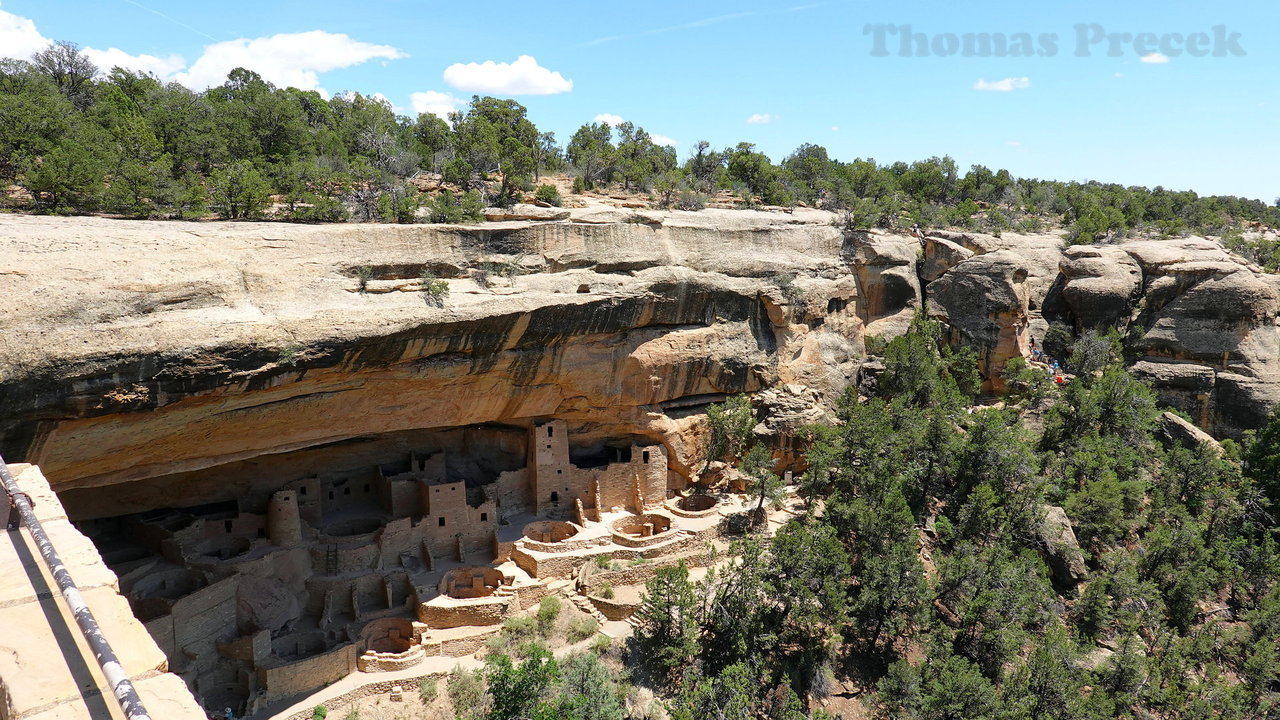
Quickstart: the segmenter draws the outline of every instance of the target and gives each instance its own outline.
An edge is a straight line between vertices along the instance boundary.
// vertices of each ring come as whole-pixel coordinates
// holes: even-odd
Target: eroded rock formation
[[[1045,316],[1074,324],[1078,330],[1117,326],[1124,335],[1126,350],[1135,360],[1131,368],[1154,385],[1163,401],[1190,414],[1204,428],[1216,434],[1230,436],[1261,425],[1280,397],[1280,329],[1276,325],[1280,302],[1280,276],[1270,274],[1223,249],[1218,242],[1198,237],[1163,241],[1130,241],[1111,246],[1069,248],[1063,256],[1061,277],[1045,301]]]
[[[1,227],[4,343],[0,358],[0,390],[7,403],[0,430],[5,457],[37,460],[62,492],[134,482],[161,490],[156,478],[181,478],[184,498],[193,503],[233,498],[238,489],[204,470],[233,463],[268,463],[281,453],[322,448],[353,439],[370,441],[404,432],[495,424],[525,427],[536,418],[562,418],[585,443],[626,437],[665,443],[674,473],[685,476],[695,451],[697,409],[726,395],[792,381],[829,396],[854,377],[862,353],[859,290],[842,236],[825,213],[772,214],[709,212],[657,214],[648,223],[497,223],[477,227],[185,224],[7,218]],[[424,269],[448,280],[451,293],[439,304],[421,291]]]
[[[335,444],[390,442],[400,434],[468,427],[526,428],[536,419],[561,418],[584,443],[631,439],[664,444],[676,486],[696,463],[700,410],[730,393],[787,385],[821,406],[858,375],[865,336],[900,333],[923,302],[950,326],[953,338],[976,344],[991,389],[1000,390],[999,369],[1051,320],[1083,330],[1120,325],[1137,372],[1152,380],[1165,400],[1190,413],[1206,430],[1229,435],[1257,425],[1280,394],[1280,335],[1275,324],[1280,281],[1202,238],[1069,248],[1055,235],[940,234],[925,241],[876,232],[842,234],[828,213],[599,211],[571,210],[569,220],[502,222],[473,227],[358,225],[316,226],[240,223],[165,223],[7,216],[0,221],[0,392],[5,402],[0,445],[8,459],[38,462],[74,509],[77,491],[113,485],[130,512],[174,479],[191,502],[215,501],[238,491],[212,470],[234,463],[261,471],[284,453],[306,452],[322,459]],[[451,291],[442,301],[422,291],[424,271],[447,280]]]

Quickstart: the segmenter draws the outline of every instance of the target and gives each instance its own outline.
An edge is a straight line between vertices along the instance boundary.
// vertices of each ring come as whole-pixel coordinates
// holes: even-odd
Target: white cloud
[[[1113,74],[1115,78],[1123,78],[1124,74],[1120,72],[1117,72]]]
[[[1020,141],[1014,140],[1010,140],[1005,143],[1012,147],[1020,147],[1023,143]]]
[[[612,127],[616,127],[624,122],[624,119],[619,115],[608,113],[603,113],[596,115],[593,119],[593,123],[607,123]]]
[[[51,40],[40,34],[33,20],[0,10],[0,57],[6,57],[27,60],[33,54],[51,44]]]
[[[1159,52],[1152,52],[1141,57],[1140,62],[1148,64],[1165,64],[1170,62],[1170,58],[1167,56]]]
[[[832,132],[836,132],[840,131],[840,127],[838,126],[833,126],[830,128]]]
[[[749,116],[745,121],[749,124],[770,124],[778,119],[777,115],[756,113]]]
[[[408,113],[406,109],[396,104],[392,101],[387,96],[380,92],[375,92],[367,96],[388,105],[396,115],[407,115]]]
[[[1028,88],[1031,83],[1029,77],[1012,77],[1006,78],[996,81],[988,81],[984,79],[980,79],[973,84],[973,89],[981,91],[1008,92],[1015,90]]]
[[[654,144],[661,146],[676,146],[680,144],[679,142],[667,136],[658,134],[651,134],[651,139]]]
[[[237,67],[244,67],[260,74],[265,80],[282,87],[288,86],[324,92],[319,83],[318,73],[361,64],[374,59],[392,60],[408,56],[393,46],[373,44],[355,40],[344,34],[314,30],[309,32],[280,34],[252,39],[243,38],[213,44],[206,47],[204,53],[187,71],[175,74],[175,78],[189,87],[199,90],[223,83],[228,72]]]
[[[416,113],[433,114],[447,121],[449,113],[456,111],[465,101],[447,93],[435,91],[427,91],[423,92],[416,92],[411,95],[411,106]]]
[[[568,92],[573,89],[573,82],[564,78],[561,74],[540,66],[532,56],[522,54],[512,63],[498,63],[490,60],[480,63],[456,63],[446,68],[443,74],[444,81],[452,87],[462,91],[495,95],[544,95]]]
[[[118,66],[132,71],[153,74],[163,79],[168,79],[186,67],[185,59],[176,54],[163,57],[159,57],[147,54],[132,55],[115,47],[105,50],[100,50],[93,48],[84,48],[83,52],[99,69],[104,74],[109,73],[111,69]]]

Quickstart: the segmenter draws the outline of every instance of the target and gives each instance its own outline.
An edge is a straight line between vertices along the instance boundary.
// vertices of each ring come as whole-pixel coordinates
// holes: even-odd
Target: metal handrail
[[[84,601],[77,587],[34,513],[28,496],[20,490],[1,456],[0,458],[0,483],[35,541],[68,606],[71,610],[122,710],[129,720],[151,720],[146,709],[88,606]]]

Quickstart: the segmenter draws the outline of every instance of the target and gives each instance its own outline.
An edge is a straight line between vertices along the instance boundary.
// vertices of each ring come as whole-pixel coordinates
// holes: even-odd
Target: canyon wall
[[[155,222],[7,216],[0,219],[0,447],[8,460],[38,463],[72,508],[76,492],[119,485],[120,512],[136,510],[159,493],[166,505],[235,498],[238,488],[216,469],[229,465],[269,477],[272,457],[298,452],[335,456],[344,444],[377,443],[414,433],[480,426],[523,428],[540,419],[561,418],[578,444],[628,440],[665,445],[675,483],[689,476],[697,460],[701,410],[728,394],[773,388],[764,409],[812,420],[859,373],[866,336],[901,333],[920,304],[947,323],[955,340],[976,344],[990,391],[1002,388],[997,370],[1053,321],[1081,330],[1119,324],[1136,370],[1153,381],[1163,397],[1216,433],[1230,435],[1258,425],[1280,394],[1277,279],[1201,238],[1068,248],[1055,236],[941,234],[926,241],[883,233],[844,233],[821,211],[575,211],[570,221],[490,223],[476,227]],[[451,291],[441,300],[423,291],[423,271],[446,280]]]

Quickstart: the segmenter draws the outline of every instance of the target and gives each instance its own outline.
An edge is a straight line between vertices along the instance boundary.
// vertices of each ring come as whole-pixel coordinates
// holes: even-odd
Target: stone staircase
[[[566,599],[574,605],[577,609],[595,619],[601,628],[608,620],[591,602],[588,598],[575,591],[573,582],[568,580],[559,580],[549,584],[548,589],[553,593]]]

